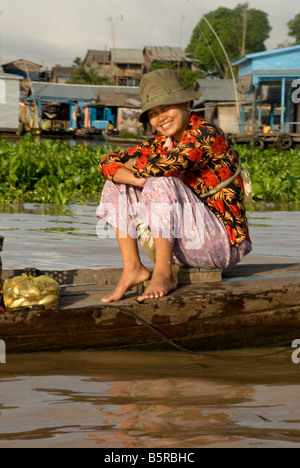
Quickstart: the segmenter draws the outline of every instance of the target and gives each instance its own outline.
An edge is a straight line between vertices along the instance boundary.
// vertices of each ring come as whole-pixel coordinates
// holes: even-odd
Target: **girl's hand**
[[[148,178],[135,178],[136,182],[133,184],[131,185],[134,185],[138,187],[143,188],[145,186],[147,179]]]
[[[125,165],[126,168],[132,171],[133,167],[136,162],[138,158],[132,158],[126,162]]]
[[[131,158],[130,160],[125,163],[125,168],[129,171],[131,172],[131,176],[129,176],[129,181],[125,182],[126,183],[130,185],[132,185],[143,188],[145,186],[147,179],[145,178],[139,178],[135,177],[133,173],[132,174],[133,167],[136,162],[138,158]]]
[[[118,170],[113,179],[115,183],[117,183],[136,186],[139,187],[144,187],[146,183],[147,179],[145,178],[139,178],[135,177],[133,173],[130,169],[126,168],[122,168]]]

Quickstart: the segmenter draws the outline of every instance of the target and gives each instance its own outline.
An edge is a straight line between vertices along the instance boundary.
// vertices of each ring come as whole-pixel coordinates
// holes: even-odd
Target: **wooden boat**
[[[239,265],[223,273],[223,279],[220,272],[191,271],[177,270],[179,285],[177,290],[165,298],[146,301],[142,305],[136,302],[136,291],[129,292],[122,302],[107,305],[101,304],[101,298],[114,289],[122,270],[80,270],[60,272],[45,272],[53,277],[62,285],[88,283],[92,284],[84,286],[62,288],[62,295],[59,310],[45,312],[41,307],[0,313],[0,339],[5,340],[7,352],[57,351],[75,349],[147,349],[170,348],[172,343],[196,351],[221,349],[286,345],[290,346],[295,339],[300,339],[300,264],[284,265]],[[18,275],[21,271],[2,271],[2,279]]]
[[[138,145],[140,145],[145,142],[145,139],[141,138],[123,138],[109,134],[105,132],[102,133],[102,134],[106,142],[107,143],[113,146],[122,147],[134,147]]]
[[[102,141],[104,140],[101,131],[94,130],[93,132],[86,131],[60,130],[42,130],[39,136],[43,139],[56,139],[69,140],[73,139],[78,140],[93,140]]]

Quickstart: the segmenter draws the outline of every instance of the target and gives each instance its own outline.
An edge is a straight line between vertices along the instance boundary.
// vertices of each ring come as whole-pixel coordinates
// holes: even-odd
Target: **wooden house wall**
[[[221,129],[226,133],[236,133],[237,131],[237,127],[239,123],[239,120],[235,103],[233,104],[223,105],[219,105],[218,108],[218,122]]]

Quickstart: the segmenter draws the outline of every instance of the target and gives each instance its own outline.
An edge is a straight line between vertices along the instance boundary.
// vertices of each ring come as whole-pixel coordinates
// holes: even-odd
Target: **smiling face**
[[[148,113],[150,123],[153,128],[158,132],[162,134],[167,137],[173,137],[178,142],[180,141],[185,131],[187,126],[190,119],[190,103],[184,103],[186,104],[163,106],[159,106],[151,109]]]

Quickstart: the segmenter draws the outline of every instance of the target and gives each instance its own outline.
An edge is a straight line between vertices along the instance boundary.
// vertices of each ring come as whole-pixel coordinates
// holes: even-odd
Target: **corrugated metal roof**
[[[246,55],[238,60],[234,62],[232,62],[232,66],[237,66],[243,63],[256,58],[261,58],[273,55],[280,55],[291,52],[296,51],[300,49],[300,45],[295,45],[289,47],[260,52]]]
[[[37,63],[22,59],[18,59],[8,63],[1,65],[5,68],[17,66],[22,65],[23,67],[25,63],[28,67],[29,66],[31,65],[40,69],[42,68],[42,65],[38,64],[35,64]]]
[[[34,82],[32,84],[35,96],[37,99],[59,101],[76,101],[97,102],[98,94],[100,93],[109,93],[113,94],[124,93],[134,96],[138,95],[139,91],[139,87],[127,87],[105,86],[74,85],[58,84]]]
[[[99,64],[109,64],[110,62],[111,55],[110,51],[104,50],[95,50],[89,49],[86,56],[84,60],[84,63],[88,62],[86,61],[91,61],[95,62]]]
[[[0,72],[0,79],[6,80],[4,79],[11,80],[18,80],[22,81],[24,79],[23,76],[18,75],[14,74],[4,73]]]
[[[183,49],[179,47],[170,47],[166,46],[162,47],[149,46],[145,47],[144,51],[152,61],[170,61],[174,62],[183,61],[192,61],[192,59],[188,58],[184,53]]]
[[[197,83],[201,91],[201,100],[203,104],[203,98],[205,101],[222,102],[231,102],[236,100],[233,81],[228,79],[198,79]]]
[[[53,67],[52,72],[53,73],[55,73],[56,77],[62,77],[69,76],[71,73],[75,68],[76,67],[66,67],[56,66],[58,67]]]
[[[125,64],[144,64],[144,60],[143,51],[140,49],[121,49],[117,48],[111,50],[112,57],[112,61],[115,63],[120,64],[124,63]]]
[[[290,77],[288,76],[296,77],[300,77],[300,69],[259,69],[257,70],[253,70],[254,75],[267,76],[286,77],[284,76]]]
[[[141,103],[139,100],[139,95],[138,90],[135,95],[127,93],[110,93],[100,92],[98,95],[98,100],[97,104],[99,104],[108,107],[119,107],[136,108],[141,109]]]

